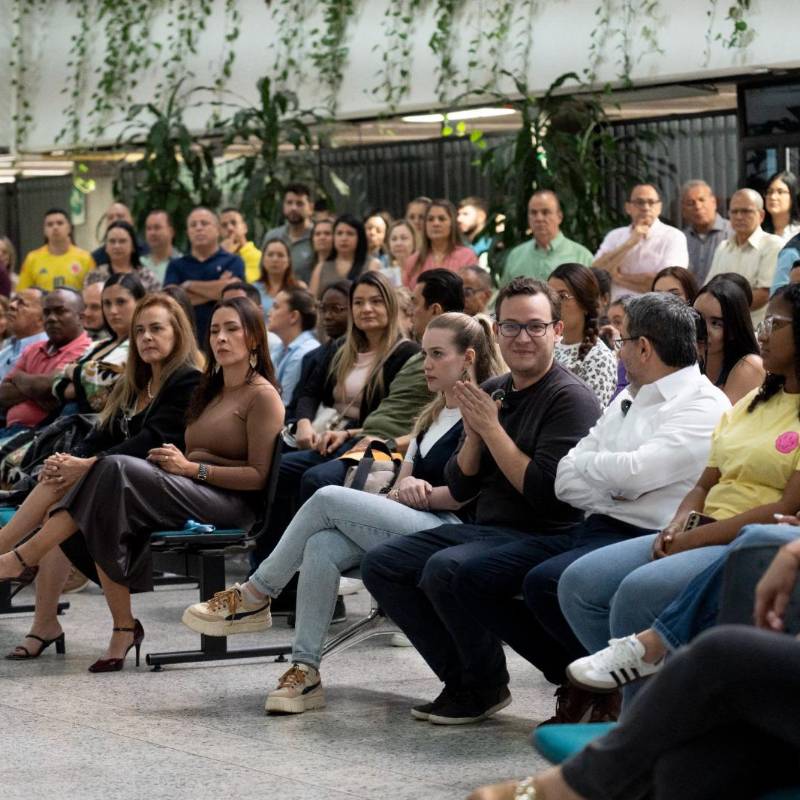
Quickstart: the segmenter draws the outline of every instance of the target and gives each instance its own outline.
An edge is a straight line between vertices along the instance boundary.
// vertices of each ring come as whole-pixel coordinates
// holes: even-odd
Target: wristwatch
[[[198,466],[197,480],[202,482],[206,482],[208,478],[208,466],[204,463],[200,463]]]

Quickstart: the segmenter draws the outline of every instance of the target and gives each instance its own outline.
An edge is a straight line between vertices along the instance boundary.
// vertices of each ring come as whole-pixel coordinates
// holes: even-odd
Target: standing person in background
[[[800,209],[798,209],[798,179],[792,172],[784,171],[775,174],[769,180],[764,194],[766,215],[762,226],[765,231],[779,236],[784,242],[788,242],[791,238],[800,233]]]
[[[196,207],[189,215],[187,222],[187,232],[190,244],[190,253],[172,261],[168,267],[164,285],[179,284],[186,292],[195,310],[198,341],[205,341],[211,315],[225,285],[235,280],[244,280],[244,263],[238,255],[228,253],[219,246],[220,232],[219,220],[215,212],[203,207]]]
[[[106,250],[110,262],[98,266],[87,274],[84,281],[84,285],[96,282],[104,283],[113,274],[135,273],[147,292],[159,291],[161,284],[156,276],[150,269],[141,266],[138,246],[134,229],[131,225],[123,221],[117,221],[110,224],[106,233]]]
[[[290,247],[281,239],[275,239],[267,243],[262,256],[260,280],[255,284],[261,296],[261,305],[265,313],[270,312],[279,293],[283,291],[305,287],[297,279],[294,273]]]
[[[790,275],[796,262],[800,259],[800,234],[797,234],[786,243],[779,253],[777,259],[777,264],[772,285],[770,291],[770,295],[774,294],[778,289],[790,282]]]
[[[142,266],[151,270],[162,285],[165,279],[167,267],[171,259],[181,257],[182,253],[174,247],[175,230],[172,218],[166,210],[158,209],[149,212],[145,222],[145,238],[149,252],[140,254],[140,259]]]
[[[681,209],[684,225],[683,232],[686,238],[689,256],[689,267],[699,286],[704,284],[709,271],[714,253],[719,244],[726,239],[729,233],[728,222],[718,213],[716,197],[711,188],[704,180],[689,180],[683,185],[681,193]]]
[[[475,196],[463,198],[458,204],[457,219],[460,232],[466,243],[473,251],[477,259],[489,251],[492,245],[492,238],[489,234],[481,235],[485,228],[488,215],[488,202],[482,198]]]
[[[95,265],[92,256],[86,251],[76,247],[72,241],[72,223],[66,211],[56,208],[47,211],[44,216],[44,231],[45,245],[28,253],[24,260],[17,286],[17,292],[33,287],[47,292],[65,286],[81,290],[86,273]]]
[[[313,277],[309,289],[317,299],[329,284],[343,279],[354,281],[366,271],[380,270],[381,262],[368,256],[368,242],[364,225],[355,217],[349,214],[341,214],[335,221],[333,231],[333,247],[328,260],[322,266],[318,274]]]
[[[427,216],[427,212],[433,200],[425,196],[420,196],[409,201],[406,208],[405,219],[413,225],[416,230],[419,237],[422,238],[425,233],[425,223]]]
[[[391,216],[385,211],[374,211],[367,216],[364,221],[368,244],[368,256],[378,260],[384,268],[388,263],[386,245],[386,240],[388,229],[392,221]]]
[[[784,245],[780,237],[765,232],[761,226],[765,216],[763,198],[753,189],[743,189],[734,193],[731,198],[729,212],[733,234],[717,248],[707,278],[707,283],[721,273],[734,272],[746,278],[753,289],[753,299],[750,306],[752,322],[754,327],[763,320],[776,267],[778,254]]]
[[[631,220],[631,225],[614,229],[606,235],[595,256],[594,266],[606,269],[612,276],[612,300],[624,294],[641,294],[649,291],[656,273],[666,266],[689,266],[687,239],[681,231],[664,223],[659,219],[662,209],[662,202],[657,188],[651,184],[634,185],[624,209]]]
[[[476,265],[471,265],[462,268],[459,273],[464,285],[464,312],[471,316],[481,313],[485,313],[493,292],[491,273]]]
[[[286,186],[283,203],[283,213],[286,223],[267,232],[263,240],[261,250],[265,250],[268,243],[275,239],[282,239],[290,248],[292,261],[297,278],[308,284],[315,261],[311,240],[313,205],[310,188],[300,182]]]
[[[223,237],[222,248],[241,257],[245,265],[245,280],[250,283],[257,281],[261,274],[261,258],[262,252],[247,238],[248,232],[248,226],[241,212],[237,208],[229,207],[223,210],[220,215],[220,223]]]
[[[16,251],[12,243],[8,237],[4,236],[0,236],[0,296],[10,297],[13,286],[13,281],[12,277],[16,267]]]
[[[528,202],[528,224],[532,238],[512,249],[508,254],[503,265],[502,284],[506,284],[516,277],[527,277],[546,282],[554,268],[563,263],[575,263],[590,266],[592,262],[592,255],[584,246],[566,237],[561,231],[563,215],[558,197],[552,190],[541,189],[533,193]]]
[[[106,226],[106,232],[111,225],[116,222],[121,221],[125,222],[135,228],[135,224],[130,210],[127,205],[119,201],[113,201],[101,219]],[[101,245],[92,252],[92,257],[96,266],[98,266],[109,263],[109,256],[105,244],[105,233]],[[136,241],[140,254],[147,252],[147,245],[137,238]]]
[[[43,297],[41,290],[33,288],[20,291],[10,300],[7,314],[8,326],[11,336],[0,351],[0,380],[4,379],[15,365],[22,352],[30,345],[47,339],[47,335],[44,330],[44,322],[42,305]]]
[[[86,285],[81,293],[84,305],[81,319],[84,329],[91,339],[95,341],[106,336],[105,321],[103,315],[102,301],[103,283],[97,281]]]
[[[416,228],[407,220],[401,219],[393,222],[389,227],[387,235],[388,257],[388,264],[383,270],[395,288],[402,286],[402,271],[404,265],[410,257],[417,253],[419,246],[419,236]]]
[[[314,257],[314,264],[311,275],[309,286],[313,285],[316,275],[318,276],[323,264],[329,259],[333,248],[333,232],[334,220],[326,218],[314,222],[311,233],[311,238]]]
[[[650,291],[673,294],[689,305],[693,304],[698,292],[698,285],[694,276],[689,270],[683,267],[666,267],[658,272],[655,277]]]
[[[433,200],[429,207],[426,218],[424,234],[417,254],[408,258],[404,266],[403,285],[413,290],[421,274],[430,269],[442,268],[457,272],[459,268],[475,263],[475,255],[471,249],[461,244],[461,237],[458,229],[456,209],[450,201],[445,199]]]

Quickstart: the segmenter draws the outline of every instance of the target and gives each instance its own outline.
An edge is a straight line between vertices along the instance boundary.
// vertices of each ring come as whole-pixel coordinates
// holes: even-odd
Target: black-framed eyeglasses
[[[623,345],[626,341],[633,341],[638,339],[640,337],[619,337],[612,340],[612,344],[615,351],[620,351]]]
[[[505,338],[517,338],[524,328],[530,338],[538,338],[544,336],[548,327],[555,324],[558,320],[553,320],[548,322],[537,321],[533,321],[526,323],[521,323],[510,321],[503,321],[498,323],[498,330]]]

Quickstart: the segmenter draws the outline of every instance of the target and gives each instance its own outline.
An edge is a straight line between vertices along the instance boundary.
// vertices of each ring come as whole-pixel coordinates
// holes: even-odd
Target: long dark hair
[[[764,192],[764,196],[766,200],[766,193],[772,183],[777,180],[781,180],[789,188],[790,196],[789,224],[800,222],[800,210],[798,207],[798,179],[796,175],[789,171],[782,171],[772,175],[768,180]],[[775,232],[774,224],[770,212],[765,208],[765,217],[761,227],[770,234]]]
[[[335,237],[336,229],[340,224],[344,224],[356,230],[357,236],[357,242],[352,265],[350,271],[348,272],[347,279],[353,281],[357,279],[363,271],[366,264],[368,252],[368,243],[364,224],[356,217],[347,213],[338,216],[334,222],[333,231],[334,240],[329,260],[335,262],[338,256],[335,244]]]
[[[111,223],[106,230],[104,238],[104,246],[109,232],[115,229],[123,229],[129,236],[132,244],[131,265],[137,270],[141,265],[140,253],[135,230],[129,223],[123,220],[118,220]],[[109,272],[111,270],[109,261]]]
[[[592,269],[576,263],[564,263],[557,267],[549,276],[565,282],[572,292],[576,301],[584,313],[583,339],[578,350],[578,359],[582,361],[597,342],[599,327],[599,306],[600,288]]]
[[[274,244],[278,244],[282,246],[286,253],[288,261],[288,266],[282,277],[281,284],[279,291],[283,291],[295,288],[299,286],[299,282],[296,277],[293,268],[293,263],[291,249],[283,239],[277,238],[270,240],[264,247],[260,263],[261,275],[261,280],[265,287],[269,290],[269,279],[268,272],[265,266],[265,261],[268,248]]]
[[[146,291],[139,277],[134,273],[112,273],[104,283],[102,292],[104,293],[107,288],[118,285],[127,290],[137,302],[145,296]],[[101,306],[105,330],[112,334],[113,332],[105,316],[105,310],[102,306],[102,299]]]
[[[680,283],[686,297],[688,305],[692,306],[698,293],[698,287],[697,282],[693,274],[687,268],[676,266],[662,268],[655,276],[651,287],[651,291],[656,291],[655,286],[658,281],[664,277],[672,277]]]
[[[790,284],[778,289],[771,299],[779,298],[789,304],[792,308],[792,320],[793,340],[795,352],[795,363],[794,367],[796,376],[800,378],[800,284]],[[754,411],[760,403],[766,402],[781,390],[785,383],[785,376],[768,373],[758,392],[751,402],[747,409],[748,413]],[[800,417],[800,407],[797,415]]]
[[[725,279],[714,279],[699,290],[697,298],[706,293],[711,294],[718,302],[721,308],[723,323],[723,360],[722,369],[716,383],[717,386],[723,386],[733,368],[742,357],[751,354],[758,354],[760,350],[753,328],[749,306],[744,292],[740,286],[733,281]]]
[[[258,375],[264,378],[277,389],[279,389],[267,342],[266,330],[261,311],[247,298],[236,297],[223,300],[216,304],[211,316],[221,309],[230,308],[235,310],[245,331],[245,335],[251,354],[255,356],[256,365],[249,368],[246,382],[250,383]],[[204,373],[191,399],[186,420],[190,422],[198,418],[209,404],[222,390],[224,386],[223,370],[219,368],[210,345],[210,332],[205,342],[206,364]]]

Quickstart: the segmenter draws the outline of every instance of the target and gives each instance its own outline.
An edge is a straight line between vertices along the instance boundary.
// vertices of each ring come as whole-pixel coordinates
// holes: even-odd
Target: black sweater
[[[511,374],[487,380],[481,387],[489,394],[500,388],[506,393],[499,414],[501,425],[520,450],[531,458],[525,474],[523,494],[519,493],[501,471],[485,446],[478,474],[466,477],[457,464],[457,452],[445,467],[445,477],[454,499],[463,502],[479,493],[475,510],[475,524],[510,528],[540,534],[560,531],[581,521],[582,512],[556,499],[554,488],[557,466],[561,458],[585,435],[600,416],[601,410],[595,395],[586,384],[564,367],[554,362],[550,370],[536,383],[520,391],[511,391]]]
[[[298,387],[299,396],[295,408],[295,418],[313,420],[321,403],[331,408],[334,404],[333,392],[335,385],[335,376],[331,375],[330,368],[335,354],[344,343],[343,337],[329,347],[323,359],[318,361],[305,383]],[[408,359],[419,350],[419,345],[411,341],[403,341],[398,344],[385,361],[383,367],[383,392],[377,392],[368,400],[365,392],[362,396],[359,411],[359,426],[366,418],[379,404],[386,395],[393,379]]]

